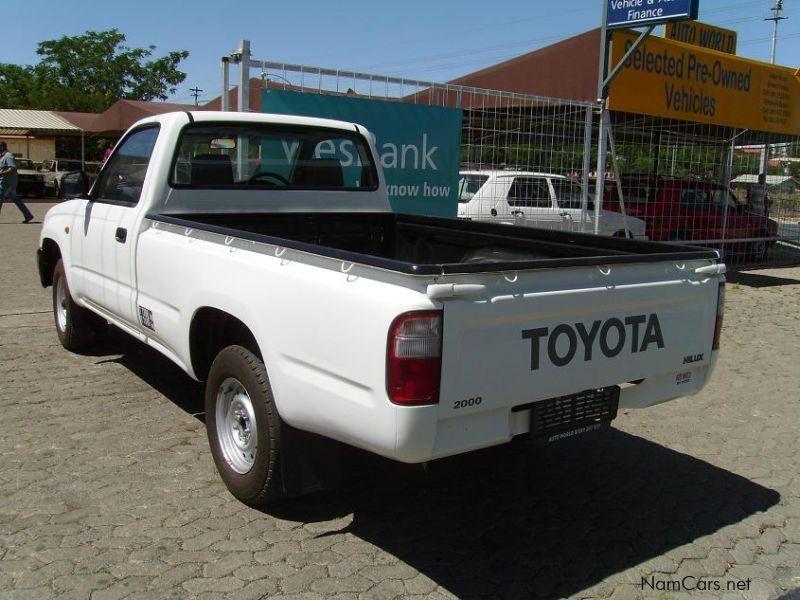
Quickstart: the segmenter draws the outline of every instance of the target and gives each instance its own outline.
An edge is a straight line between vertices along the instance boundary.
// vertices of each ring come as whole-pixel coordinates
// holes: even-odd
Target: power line
[[[468,49],[423,55],[365,65],[358,68],[370,70],[376,69],[397,68],[404,69],[397,74],[415,72],[414,64],[423,63],[418,72],[428,72],[442,70],[455,66],[463,66],[481,64],[486,60],[499,58],[503,60],[518,56],[518,54],[507,54],[497,57],[497,52],[503,50],[510,51],[515,48],[527,46],[529,51],[534,51],[540,44],[561,40],[581,33],[577,31],[573,33],[566,33],[555,36],[532,38],[516,41],[511,41],[499,44],[474,47]],[[723,12],[728,13],[736,9],[749,8],[760,3],[762,0],[751,0],[744,2],[706,11],[706,15]],[[756,15],[735,18],[721,21],[720,25],[759,21],[763,17]],[[440,66],[429,64],[433,61],[462,58],[454,62],[447,62]],[[486,26],[465,31],[473,31],[486,28]],[[406,44],[408,40],[399,43]]]

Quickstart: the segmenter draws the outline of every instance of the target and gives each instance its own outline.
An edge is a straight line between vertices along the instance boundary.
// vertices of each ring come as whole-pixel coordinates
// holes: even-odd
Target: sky
[[[404,0],[397,2],[354,0],[298,0],[278,3],[266,0],[241,0],[229,3],[200,0],[190,3],[171,0],[126,2],[85,0],[35,0],[9,3],[3,11],[4,31],[0,62],[27,65],[38,63],[36,48],[41,41],[116,28],[126,36],[129,48],[155,46],[155,58],[174,50],[189,50],[190,56],[179,67],[188,75],[168,101],[193,104],[192,88],[201,88],[200,104],[221,94],[220,58],[238,49],[240,39],[250,40],[253,59],[389,75],[429,81],[444,82],[600,26],[605,0],[504,0],[500,2],[469,0]],[[769,62],[773,25],[769,18],[776,0],[700,0],[699,21],[738,31],[738,55]],[[784,20],[779,23],[776,63],[800,68],[800,0],[784,0]],[[238,77],[232,68],[231,83]]]

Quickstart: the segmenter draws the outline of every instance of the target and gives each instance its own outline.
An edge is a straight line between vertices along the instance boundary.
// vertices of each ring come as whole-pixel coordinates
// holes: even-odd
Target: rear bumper
[[[440,406],[396,407],[397,442],[394,452],[378,452],[399,461],[409,463],[418,463],[468,452],[509,442],[513,437],[530,432],[531,410],[515,410],[511,407],[471,412],[444,419],[440,419]],[[699,392],[708,382],[719,352],[713,352],[708,363],[676,372],[649,377],[636,384],[623,384],[619,397],[619,408],[644,408]]]

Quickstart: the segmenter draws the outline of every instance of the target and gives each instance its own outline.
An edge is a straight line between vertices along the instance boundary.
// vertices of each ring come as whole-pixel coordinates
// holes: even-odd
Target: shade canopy
[[[52,111],[32,110],[0,109],[0,135],[30,136],[43,135],[56,135],[60,136],[81,135],[82,129]]]

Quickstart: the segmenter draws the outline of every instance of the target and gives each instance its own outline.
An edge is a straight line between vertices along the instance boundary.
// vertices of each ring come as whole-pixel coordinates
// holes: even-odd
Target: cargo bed
[[[389,213],[216,213],[212,214],[148,214],[149,219],[175,225],[201,229],[224,235],[262,242],[409,274],[429,275],[551,268],[577,266],[708,259],[719,260],[719,253],[709,249],[531,228],[460,220]]]

